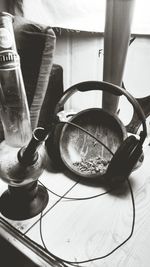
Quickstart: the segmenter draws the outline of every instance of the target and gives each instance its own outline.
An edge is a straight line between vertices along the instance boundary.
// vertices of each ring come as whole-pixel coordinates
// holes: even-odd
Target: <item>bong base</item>
[[[42,186],[38,185],[34,183],[31,187],[30,194],[29,193],[29,187],[22,188],[17,187],[19,188],[8,187],[8,190],[3,193],[0,199],[0,210],[1,212],[6,218],[14,220],[23,220],[31,218],[37,215],[44,210],[44,209],[47,205],[48,201],[48,194],[46,189]]]

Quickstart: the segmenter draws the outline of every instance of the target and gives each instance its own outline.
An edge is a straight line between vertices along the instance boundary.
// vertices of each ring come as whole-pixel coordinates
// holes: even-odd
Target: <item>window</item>
[[[61,27],[63,28],[80,30],[98,32],[104,32],[105,16],[105,12],[106,0],[70,0],[72,1],[60,0],[55,1],[51,0],[31,0],[33,1],[27,0],[23,0],[23,6],[25,17],[31,20],[36,21],[43,24],[50,25],[54,27]],[[134,13],[132,27],[132,33],[143,34],[150,34],[150,18],[149,14],[150,8],[150,0],[135,0]],[[118,1],[128,1],[126,0],[115,0]]]

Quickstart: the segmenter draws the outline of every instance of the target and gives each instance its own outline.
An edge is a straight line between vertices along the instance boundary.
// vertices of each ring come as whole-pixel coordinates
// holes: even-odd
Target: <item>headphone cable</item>
[[[41,211],[40,224],[40,235],[41,239],[44,249],[50,256],[51,257],[58,262],[63,266],[65,267],[72,266],[81,267],[81,264],[84,264],[90,262],[95,261],[106,258],[112,254],[122,246],[132,237],[134,229],[135,223],[135,203],[133,191],[129,180],[127,177],[127,181],[130,192],[132,205],[132,212],[133,214],[132,219],[132,223],[131,230],[129,235],[126,239],[113,249],[109,252],[106,254],[102,256],[100,256],[86,260],[78,261],[71,261],[63,259],[57,256],[49,251],[46,245],[43,237],[42,226],[42,215],[43,213]],[[62,196],[60,200],[63,198]]]
[[[79,201],[84,200],[88,200],[96,198],[107,194],[113,191],[114,189],[115,191],[115,187],[111,188],[108,190],[99,194],[93,195],[94,196],[82,197],[70,197],[62,196],[56,193],[50,189],[45,186],[41,181],[38,181],[45,189],[54,195],[63,199],[70,200],[77,200]]]
[[[84,132],[88,135],[90,136],[103,146],[105,147],[105,150],[106,148],[113,157],[114,155],[114,153],[110,150],[108,146],[106,145],[100,140],[88,131],[82,127],[78,125],[75,123],[68,121],[57,121],[57,123],[62,123],[74,126],[74,127],[79,129]]]
[[[114,188],[110,188],[110,189],[102,193],[94,195],[90,197],[84,197],[80,198],[72,197],[68,197],[62,196],[56,193],[50,189],[45,186],[41,181],[38,181],[41,185],[45,187],[47,190],[48,191],[58,197],[69,200],[87,200],[95,198],[106,194],[111,192]],[[63,121],[57,120],[57,123],[62,123],[66,124],[65,123],[74,127],[78,129],[79,129],[84,132],[88,135],[90,136],[103,146],[109,151],[112,156],[115,154],[109,149],[107,145],[106,145],[100,140],[88,131],[82,127],[78,125],[75,123],[73,123],[69,121]]]
[[[133,216],[132,222],[131,231],[128,237],[121,243],[109,252],[107,254],[86,260],[78,261],[69,261],[61,258],[50,252],[47,247],[44,240],[42,230],[42,224],[43,212],[41,212],[40,221],[40,235],[41,239],[44,249],[55,261],[60,263],[62,267],[63,266],[65,267],[72,266],[76,266],[81,267],[81,264],[83,264],[94,261],[106,258],[107,257],[114,253],[114,252],[122,246],[132,237],[134,229],[135,223],[135,204],[134,197],[132,189],[130,182],[127,177],[128,186],[130,191],[130,192],[132,204]],[[101,196],[108,193],[112,191],[114,189],[111,189],[103,193],[95,195],[90,197],[80,198],[70,197],[62,196],[56,193],[49,189],[40,181],[38,182],[40,182],[42,186],[44,186],[47,190],[48,191],[57,196],[60,197],[60,202],[62,199],[79,200],[87,200]],[[60,121],[56,123],[65,123],[73,126],[79,129],[84,132],[90,136],[106,148],[110,153],[113,157],[114,154],[105,144],[88,131],[82,127],[76,124],[69,121],[64,121],[66,122]]]

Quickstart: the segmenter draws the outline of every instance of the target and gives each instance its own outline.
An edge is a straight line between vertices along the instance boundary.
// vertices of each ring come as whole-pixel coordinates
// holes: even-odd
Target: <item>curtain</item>
[[[103,32],[105,23],[105,12],[106,0],[56,0],[58,1],[50,0],[16,0],[12,2],[15,8],[16,12],[21,12],[18,10],[22,10],[23,14],[27,19],[40,23],[54,27],[57,27],[82,31],[99,32]],[[143,34],[150,34],[150,18],[149,14],[150,6],[150,0],[136,0],[133,19],[132,28],[132,33]],[[124,0],[129,1],[131,0]]]

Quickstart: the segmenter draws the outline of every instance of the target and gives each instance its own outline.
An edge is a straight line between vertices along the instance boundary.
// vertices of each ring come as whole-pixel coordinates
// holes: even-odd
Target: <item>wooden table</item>
[[[86,200],[80,200],[62,199],[61,196],[73,198],[83,198],[90,197],[97,195],[106,191],[106,189],[99,185],[95,185],[88,182],[84,183],[81,181],[73,179],[69,173],[54,172],[51,167],[50,161],[48,161],[47,168],[39,179],[48,189],[56,193],[57,195],[49,191],[49,202],[42,215],[42,222],[40,219],[41,214],[31,219],[20,221],[14,221],[4,218],[1,214],[0,221],[0,234],[4,237],[11,243],[41,266],[61,266],[51,259],[50,254],[42,249],[43,245],[40,234],[40,222],[41,222],[43,240],[48,250],[59,257],[69,261],[82,261],[103,256],[112,251],[130,235],[133,218],[133,208],[130,191],[126,182],[121,189],[117,189],[98,197],[99,196]],[[122,246],[109,256],[102,259],[78,265],[89,267],[150,267],[150,255],[149,251],[150,243],[150,170],[150,147],[146,141],[144,149],[145,158],[141,167],[132,173],[129,180],[133,191],[135,203],[135,225],[132,237]],[[0,194],[7,189],[7,185],[0,180]]]

